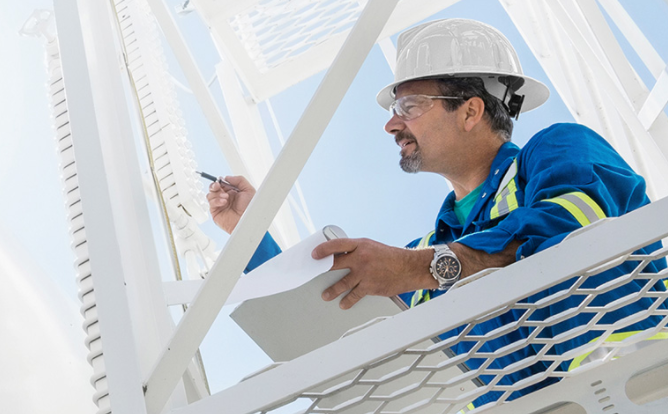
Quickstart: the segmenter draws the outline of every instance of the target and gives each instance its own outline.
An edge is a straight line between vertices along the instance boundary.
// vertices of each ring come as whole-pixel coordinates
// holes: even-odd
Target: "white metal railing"
[[[668,276],[668,272],[653,273],[642,271],[652,261],[667,257],[668,248],[662,248],[644,256],[632,253],[668,235],[668,224],[664,219],[668,206],[668,197],[629,214],[583,231],[552,248],[471,282],[466,279],[451,292],[252,378],[175,413],[218,412],[215,407],[226,407],[225,413],[269,412],[295,401],[307,403],[306,413],[336,413],[370,412],[378,413],[417,412],[453,413],[476,398],[490,392],[499,393],[499,400],[492,405],[515,404],[505,402],[513,392],[549,378],[576,377],[603,365],[659,332],[668,324],[667,292],[649,289]],[[652,314],[660,320],[655,327],[617,342],[606,342],[612,333],[646,318]],[[605,315],[642,298],[652,301],[647,309],[611,323],[601,321]],[[516,321],[477,336],[471,333],[475,326],[509,311],[516,312]],[[590,322],[553,337],[541,334],[563,321],[582,314],[592,314]],[[632,281],[638,281],[643,287],[635,293],[604,303],[595,302],[600,295]],[[553,352],[556,345],[589,331],[596,331],[599,339],[563,353]],[[520,329],[531,331],[527,338],[514,341],[502,349],[484,350],[485,343]],[[575,356],[608,348],[600,359],[570,371],[558,367]],[[545,363],[546,370],[520,381],[501,384],[502,378],[536,363]],[[527,347],[535,347],[536,352],[502,368],[491,368],[496,359]],[[464,342],[470,342],[470,351],[436,364],[429,362],[430,357]],[[560,302],[574,296],[583,298],[576,307],[566,307],[546,318],[537,318],[539,310],[558,308]],[[485,360],[479,367],[456,375],[442,376],[443,371],[474,359]],[[595,280],[601,272],[621,264],[629,266],[628,272],[604,283]],[[476,377],[484,377],[484,386],[459,393],[459,386]],[[530,296],[566,281],[567,285],[537,301],[527,300]],[[462,330],[459,334],[432,342],[428,340],[458,327]],[[490,407],[476,408],[481,412]]]

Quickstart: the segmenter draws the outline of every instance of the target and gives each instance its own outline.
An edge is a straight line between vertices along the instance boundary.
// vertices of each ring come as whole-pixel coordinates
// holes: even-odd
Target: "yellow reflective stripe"
[[[514,210],[518,208],[518,203],[516,195],[517,189],[515,180],[513,180],[509,183],[508,187],[510,191],[510,193],[506,198],[508,202],[508,206],[509,212]]]
[[[518,207],[518,203],[516,195],[517,189],[516,177],[518,168],[517,165],[517,160],[515,159],[504,176],[494,198],[495,203],[490,211],[490,218],[494,219],[509,213]]]
[[[435,230],[433,230],[423,237],[418,244],[417,248],[419,249],[423,249],[429,246],[429,241],[431,237],[435,234]]]
[[[430,292],[431,291],[422,289],[415,291],[415,292],[411,299],[410,309],[411,308],[412,308],[423,302],[429,301],[431,299],[430,296]]]
[[[631,332],[615,333],[610,335],[606,340],[606,342],[620,342],[627,338],[632,336],[643,331],[629,331]],[[571,371],[576,368],[580,366],[583,360],[589,356],[592,352],[588,352],[573,359],[573,360],[569,366],[568,371]],[[651,337],[645,340],[651,340],[668,339],[668,332],[660,332],[655,335]],[[597,341],[600,337],[592,339],[589,343]]]
[[[606,214],[604,212],[596,202],[590,197],[586,194],[582,192],[572,192],[571,194],[579,198],[589,206],[593,211],[597,218],[597,219],[601,219],[606,218]]]
[[[464,414],[471,411],[475,409],[475,405],[474,407],[473,403],[469,403],[466,407],[458,412],[458,414]]]
[[[578,222],[582,227],[586,226],[598,220],[606,217],[603,211],[593,199],[584,193],[580,192],[572,192],[550,199],[542,200],[542,201],[554,203],[559,205],[568,211]]]
[[[551,202],[559,205],[566,209],[579,223],[583,227],[591,223],[583,213],[575,205],[568,201],[562,198],[553,198],[555,199],[542,200],[547,202]]]
[[[497,218],[499,216],[498,209],[498,203],[494,203],[496,204],[492,207],[490,214],[490,218],[493,219]]]

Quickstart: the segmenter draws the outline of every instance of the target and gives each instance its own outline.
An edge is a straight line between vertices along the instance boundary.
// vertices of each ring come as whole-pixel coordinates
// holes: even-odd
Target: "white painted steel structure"
[[[390,59],[394,51],[387,37],[451,5],[457,0],[195,0],[191,2],[209,29],[222,58],[216,69],[226,102],[239,110],[231,115],[236,143],[163,0],[118,0],[102,2],[54,0],[59,46],[50,43],[49,53],[62,59],[62,74],[54,63],[53,76],[55,120],[69,118],[57,131],[62,140],[72,140],[63,166],[79,183],[65,182],[71,203],[72,219],[81,273],[81,293],[95,372],[96,401],[101,413],[238,413],[270,411],[296,400],[306,401],[307,412],[455,412],[482,392],[504,391],[497,407],[479,407],[476,412],[595,412],[609,410],[657,413],[667,404],[665,388],[647,386],[656,377],[665,378],[667,361],[665,340],[613,361],[614,356],[663,328],[668,322],[666,311],[652,309],[664,322],[654,330],[612,345],[603,342],[612,331],[633,323],[639,314],[614,326],[595,325],[607,308],[580,307],[577,311],[598,314],[587,328],[605,331],[601,340],[559,357],[545,354],[557,339],[533,340],[546,348],[537,358],[558,362],[604,345],[612,347],[603,359],[567,373],[550,370],[544,376],[568,377],[559,383],[515,402],[503,403],[511,391],[528,383],[503,388],[493,383],[462,395],[455,393],[457,384],[479,374],[501,375],[485,369],[443,380],[436,372],[472,357],[494,358],[498,355],[465,354],[442,366],[424,365],[425,358],[460,340],[485,342],[488,338],[459,337],[424,348],[415,346],[452,328],[477,323],[513,307],[526,313],[518,325],[504,327],[498,334],[525,326],[547,327],[560,317],[537,324],[528,320],[532,312],[548,302],[528,305],[521,299],[577,275],[579,281],[566,294],[598,295],[577,287],[608,263],[640,261],[636,271],[617,280],[620,284],[632,279],[646,280],[647,285],[667,276],[642,273],[647,260],[667,256],[666,248],[646,258],[629,255],[636,249],[668,236],[665,214],[668,209],[668,122],[664,109],[668,100],[667,66],[616,0],[500,0],[536,55],[576,119],[600,132],[649,180],[651,196],[660,201],[626,216],[594,227],[545,252],[485,276],[486,292],[473,277],[448,294],[208,397],[204,373],[196,363],[197,350],[255,248],[273,220],[371,47],[378,41]],[[233,172],[250,176],[260,187],[254,200],[216,261],[213,247],[196,226],[206,215],[176,105],[155,40],[154,16],[173,51]],[[148,194],[161,200],[166,230],[174,229],[175,256],[185,258],[190,278],[208,277],[175,327],[168,313],[135,144],[133,136],[142,136],[155,180]],[[258,103],[328,67],[327,75],[276,160],[271,159],[264,131],[255,127]],[[650,90],[633,71],[602,15],[603,8],[632,44],[657,81]],[[289,211],[284,209],[274,226],[286,246],[298,239]],[[414,387],[393,389],[394,379],[414,378]],[[402,369],[383,370],[384,363],[406,361]],[[600,397],[598,380],[617,392]],[[667,295],[643,291],[659,305]],[[56,97],[63,82],[65,97]]]

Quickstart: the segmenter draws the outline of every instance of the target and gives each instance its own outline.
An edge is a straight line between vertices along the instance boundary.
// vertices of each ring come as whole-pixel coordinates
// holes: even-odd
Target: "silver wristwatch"
[[[453,251],[447,246],[447,245],[444,244],[440,245],[433,245],[434,253],[434,257],[430,265],[430,272],[439,285],[438,290],[446,290],[453,286],[460,278],[461,274],[461,263]]]

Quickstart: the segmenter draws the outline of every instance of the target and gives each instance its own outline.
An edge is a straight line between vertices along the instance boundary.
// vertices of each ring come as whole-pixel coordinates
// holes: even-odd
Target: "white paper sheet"
[[[311,253],[316,246],[326,241],[323,231],[318,231],[301,242],[263,264],[246,275],[241,277],[228,298],[226,305],[239,303],[249,299],[267,296],[297,288],[319,275],[328,271],[333,264],[333,255],[320,260],[313,259]]]

